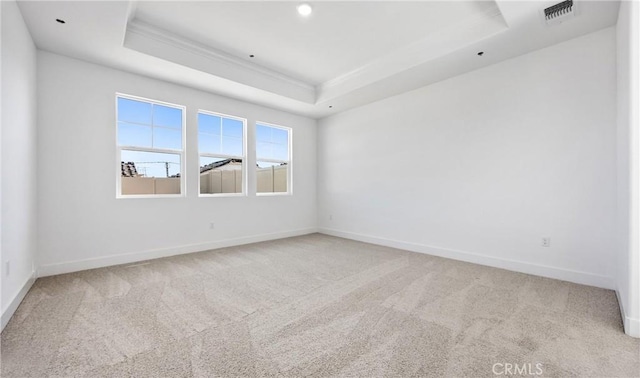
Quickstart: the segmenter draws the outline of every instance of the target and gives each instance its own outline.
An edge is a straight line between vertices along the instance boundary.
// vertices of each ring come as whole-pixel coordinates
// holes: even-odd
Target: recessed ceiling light
[[[63,24],[67,23],[63,20],[61,19],[60,19],[56,19],[57,22]]]
[[[483,56],[484,52],[482,51],[481,51],[476,54],[479,56]]]
[[[297,10],[300,15],[305,17],[309,16],[312,12],[312,8],[309,4],[305,3],[298,5]]]

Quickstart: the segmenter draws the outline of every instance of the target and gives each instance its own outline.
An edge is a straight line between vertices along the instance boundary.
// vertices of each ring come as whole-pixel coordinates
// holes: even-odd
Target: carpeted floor
[[[610,291],[316,234],[293,238],[38,279],[2,334],[2,377],[84,376],[89,377],[120,377],[301,376],[398,377],[411,376],[492,377],[509,372],[519,375],[599,377],[640,376],[640,341],[623,334],[616,296]]]

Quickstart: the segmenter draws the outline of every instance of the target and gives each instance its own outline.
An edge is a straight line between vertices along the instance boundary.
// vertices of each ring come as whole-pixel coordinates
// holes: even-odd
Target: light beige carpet
[[[38,279],[2,334],[2,377],[82,376],[87,377],[333,376],[364,377],[447,376],[491,377],[508,372],[523,375],[544,376],[614,377],[640,375],[640,340],[624,335],[615,294],[610,291],[316,234],[305,236],[150,261],[145,264],[126,265]]]

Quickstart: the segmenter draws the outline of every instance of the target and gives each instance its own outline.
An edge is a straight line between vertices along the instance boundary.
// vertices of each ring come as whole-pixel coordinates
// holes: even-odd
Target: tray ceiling
[[[540,10],[554,2],[490,1],[336,2],[322,1],[310,2],[314,12],[305,19],[296,12],[297,2],[258,1],[227,2],[149,1],[135,2],[104,1],[75,2],[59,1],[23,1],[18,3],[37,46],[44,50],[300,114],[318,118],[400,93],[616,24],[619,2],[615,1],[587,1],[577,3],[576,18],[551,28],[544,23]],[[65,19],[66,25],[55,22],[56,18]]]

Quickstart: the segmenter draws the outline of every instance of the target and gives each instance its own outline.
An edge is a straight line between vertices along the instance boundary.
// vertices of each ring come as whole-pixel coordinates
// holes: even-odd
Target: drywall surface
[[[313,232],[316,226],[316,121],[306,118],[266,108],[45,52],[39,51],[38,58],[39,196],[39,276],[133,261],[143,259]],[[197,113],[200,109],[247,118],[248,146],[253,146],[253,128],[256,121],[291,127],[293,138],[293,196],[255,196],[255,170],[249,170],[248,196],[230,197],[198,197],[199,165],[197,143]],[[116,139],[115,100],[116,92],[187,106],[186,181],[186,197],[172,198],[116,198]],[[255,151],[248,147],[248,167],[255,166]]]
[[[640,338],[640,270],[639,241],[640,223],[638,219],[639,194],[638,173],[640,166],[639,144],[638,105],[640,98],[638,94],[640,61],[638,57],[640,41],[638,37],[640,12],[638,2],[623,1],[620,6],[618,22],[616,27],[617,41],[617,147],[618,155],[617,178],[618,186],[617,221],[616,225],[618,242],[616,259],[615,284],[623,315],[626,333]]]
[[[1,213],[2,287],[2,327],[4,327],[22,299],[33,279],[34,263],[37,231],[36,224],[36,110],[36,49],[15,1],[2,1],[2,72],[2,114],[1,145],[2,183],[1,197],[2,209]]]
[[[600,31],[416,90],[342,113],[320,121],[318,127],[318,205],[320,230],[326,233],[604,287],[613,288],[616,204],[616,37],[614,27]],[[550,247],[542,247],[542,238],[550,238]],[[474,55],[468,59],[483,59]]]

